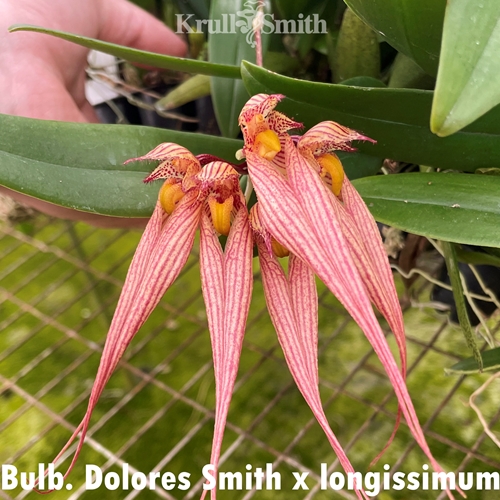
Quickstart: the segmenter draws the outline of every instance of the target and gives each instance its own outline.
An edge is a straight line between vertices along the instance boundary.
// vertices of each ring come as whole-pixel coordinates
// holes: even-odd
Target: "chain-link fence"
[[[83,416],[104,341],[126,271],[140,234],[121,230],[104,230],[38,215],[23,222],[0,225],[0,463],[13,464],[21,471],[36,471],[40,463],[47,464],[55,457]],[[52,498],[127,498],[197,498],[202,493],[202,467],[209,461],[213,426],[214,387],[210,345],[199,281],[197,255],[195,250],[182,274],[131,344],[96,408],[82,454],[68,479],[73,489],[54,492]],[[281,490],[260,490],[244,485],[243,491],[220,490],[219,499],[317,499],[356,498],[351,491],[322,490],[320,478],[323,463],[330,473],[341,469],[328,443],[291,379],[268,316],[257,270],[252,304],[240,367],[223,446],[221,470],[247,472],[270,463],[282,478]],[[432,451],[446,471],[500,471],[500,453],[467,401],[488,376],[445,376],[443,369],[468,354],[461,333],[428,307],[405,310],[409,356],[408,386]],[[397,405],[385,373],[361,332],[330,293],[320,286],[320,378],[322,399],[329,421],[357,470],[366,472],[371,461],[384,447],[395,423]],[[134,472],[156,472],[189,473],[190,487],[149,490],[85,488],[85,466],[97,464],[104,473],[113,471],[130,478]],[[384,464],[390,464],[390,471],[421,472],[426,460],[403,422],[393,444],[372,471],[383,471]],[[492,431],[498,426],[500,398],[493,383],[476,401]],[[0,491],[3,499],[35,498],[36,492],[19,488]],[[309,472],[306,481],[309,490],[293,490],[295,471]],[[410,498],[445,498],[438,491],[414,491]],[[469,498],[498,499],[498,492],[468,491]],[[408,491],[382,492],[378,498],[409,498]],[[57,470],[65,470],[76,445],[70,447]],[[427,284],[423,279],[419,296],[425,301]]]

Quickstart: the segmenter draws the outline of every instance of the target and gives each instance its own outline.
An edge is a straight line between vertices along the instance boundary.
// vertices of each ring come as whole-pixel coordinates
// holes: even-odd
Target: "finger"
[[[30,83],[31,79],[30,75],[23,79],[17,79],[11,85],[10,98],[0,103],[0,112],[20,116],[50,120],[57,120],[79,122],[85,122],[89,120],[82,111],[69,93],[64,84],[58,77],[50,73],[37,72],[36,77],[39,84],[35,86]]]
[[[183,57],[186,53],[187,47],[183,40],[160,21],[145,11],[126,0],[108,0],[102,3],[102,22],[99,36],[102,40],[132,47],[143,50]]]
[[[80,107],[80,109],[82,114],[85,118],[85,120],[91,123],[98,123],[100,122],[98,117],[92,105],[86,100],[85,101]]]

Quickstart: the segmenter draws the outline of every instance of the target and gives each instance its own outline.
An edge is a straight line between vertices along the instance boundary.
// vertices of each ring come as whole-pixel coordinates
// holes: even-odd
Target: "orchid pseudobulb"
[[[170,143],[161,144],[148,154],[128,161],[160,161],[159,165],[144,181],[163,180],[157,204],[132,261],[107,338],[85,416],[58,458],[81,432],[76,453],[66,474],[70,472],[81,450],[93,409],[126,348],[168,288],[178,276],[189,255],[198,228],[200,232],[200,271],[212,347],[216,388],[215,428],[210,463],[217,469],[229,405],[237,373],[252,288],[252,250],[257,245],[267,306],[290,371],[298,387],[326,435],[346,472],[355,471],[329,423],[321,405],[317,359],[318,309],[315,275],[319,277],[346,308],[368,338],[385,369],[400,403],[395,431],[403,414],[416,440],[437,471],[443,471],[429,450],[406,386],[406,354],[403,319],[390,268],[374,221],[366,206],[346,176],[335,150],[353,151],[352,140],[373,140],[334,122],[322,122],[299,137],[288,133],[302,125],[273,109],[284,96],[259,94],[251,98],[242,110],[239,119],[244,138],[244,147],[236,156],[245,160],[258,200],[249,214],[234,166],[205,154],[196,157],[183,147]],[[383,314],[396,338],[401,362],[398,366],[374,313],[372,303]],[[288,273],[284,271],[277,258],[289,257]],[[228,237],[223,251],[218,239],[220,234]],[[368,498],[362,489],[356,489],[357,498]]]

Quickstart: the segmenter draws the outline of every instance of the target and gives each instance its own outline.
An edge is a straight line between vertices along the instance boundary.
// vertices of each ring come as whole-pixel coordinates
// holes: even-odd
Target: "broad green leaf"
[[[0,114],[0,184],[17,191],[55,204],[79,210],[113,216],[146,217],[152,213],[161,183],[143,184],[142,179],[155,168],[153,163],[139,162],[123,165],[124,160],[143,155],[162,142],[175,142],[191,150],[194,154],[207,153],[221,157],[229,161],[234,161],[234,152],[242,146],[241,141],[210,136],[137,126],[85,124],[37,120]]]
[[[380,80],[376,78],[363,76],[356,77],[350,78],[339,83],[343,85],[359,87],[387,88],[386,84]]]
[[[379,158],[374,157],[360,153],[355,153],[337,152],[337,155],[341,161],[348,177],[352,180],[375,175],[381,170],[383,160]]]
[[[293,57],[284,52],[281,52],[268,50],[265,54],[264,59],[264,67],[277,73],[283,74],[292,73],[300,68],[300,64],[299,60],[295,57]]]
[[[347,5],[385,40],[399,51],[411,58],[428,73],[435,77],[437,73],[440,47],[444,14],[447,0],[344,0]]]
[[[348,8],[344,14],[338,37],[336,48],[334,70],[334,81],[338,82],[352,78],[362,76],[377,78],[380,76],[380,53],[379,44],[375,32],[361,20]]]
[[[210,18],[212,23],[220,23],[219,33],[211,33],[208,42],[209,62],[229,65],[240,65],[242,60],[256,61],[256,54],[254,34],[252,23],[257,10],[257,4],[251,5],[244,0],[212,0]],[[222,134],[227,137],[235,137],[239,134],[238,117],[243,106],[250,96],[241,81],[213,77],[211,84],[212,99],[218,124]],[[233,27],[231,19],[235,20]]]
[[[435,87],[435,79],[423,71],[413,60],[402,53],[398,53],[391,68],[390,78],[388,84],[388,88],[407,88],[431,90]]]
[[[235,162],[235,152],[243,147],[242,141],[198,134],[145,127],[117,125],[103,125],[46,121],[4,115],[0,115],[0,184],[16,191],[59,205],[78,210],[112,216],[139,217],[149,217],[154,207],[161,182],[146,185],[141,181],[154,169],[155,163],[139,162],[123,165],[125,160],[143,155],[162,142],[174,142],[182,145],[196,154],[206,153],[215,155],[231,162]],[[348,176],[353,179],[365,175],[374,175],[380,168],[380,160],[366,155],[344,153],[340,155]]]
[[[353,183],[362,196],[376,220],[409,232],[447,241],[481,246],[500,247],[500,205],[499,200],[500,178],[468,174],[438,173],[412,173],[371,177],[357,180]]]
[[[24,31],[30,31],[53,36],[69,41],[88,48],[98,50],[124,59],[128,61],[152,66],[160,68],[235,79],[241,78],[240,69],[236,66],[217,64],[196,60],[175,57],[139,50],[94,39],[61,31],[53,30],[31,25],[15,25],[9,28],[9,32]]]
[[[496,108],[465,129],[448,138],[439,138],[429,130],[429,123],[433,92],[428,91],[403,89],[367,88],[310,82],[281,76],[245,62],[242,66],[242,77],[250,93],[281,93],[288,97],[280,103],[279,109],[305,124],[307,129],[323,120],[333,120],[355,129],[376,140],[378,144],[362,143],[355,144],[361,152],[379,157],[448,169],[471,171],[481,168],[495,167],[500,164],[500,108]]]
[[[469,374],[480,374],[480,369],[476,360],[472,357],[461,361],[444,371],[448,374],[454,374],[458,375]],[[483,366],[483,372],[488,371],[496,371],[500,370],[500,347],[482,352],[481,355]]]
[[[455,0],[448,3],[444,24],[440,63],[431,117],[431,130],[441,136],[449,136],[474,121],[500,102],[500,88],[499,84],[500,72],[500,1]]]
[[[477,365],[482,372],[483,365],[480,351],[475,340],[475,334],[472,329],[467,310],[464,292],[463,279],[460,272],[455,245],[449,242],[443,241],[441,244],[450,281],[452,288],[453,296],[460,325],[467,345],[472,352]]]

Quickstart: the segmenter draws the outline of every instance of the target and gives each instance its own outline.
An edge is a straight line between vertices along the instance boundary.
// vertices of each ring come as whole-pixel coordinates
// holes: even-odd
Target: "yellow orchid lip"
[[[326,173],[330,175],[332,183],[331,188],[332,192],[338,197],[340,195],[344,179],[344,172],[342,164],[340,160],[336,155],[327,153],[316,157],[316,160],[321,167],[321,176],[325,177]]]
[[[184,197],[185,193],[183,192],[181,184],[176,182],[174,183],[166,181],[163,185],[159,193],[159,200],[162,207],[168,215],[172,214],[179,201]]]
[[[281,258],[287,257],[290,255],[290,251],[284,246],[271,236],[271,246],[273,253],[276,257]]]
[[[254,144],[255,152],[260,156],[264,158],[269,161],[272,161],[275,157],[281,150],[281,144],[277,133],[271,130],[268,130],[261,132],[256,136]]]
[[[212,197],[208,199],[208,202],[212,219],[212,223],[216,231],[220,234],[225,236],[229,235],[231,224],[231,218],[234,202],[233,196],[230,196],[222,202],[218,202],[216,198]]]

